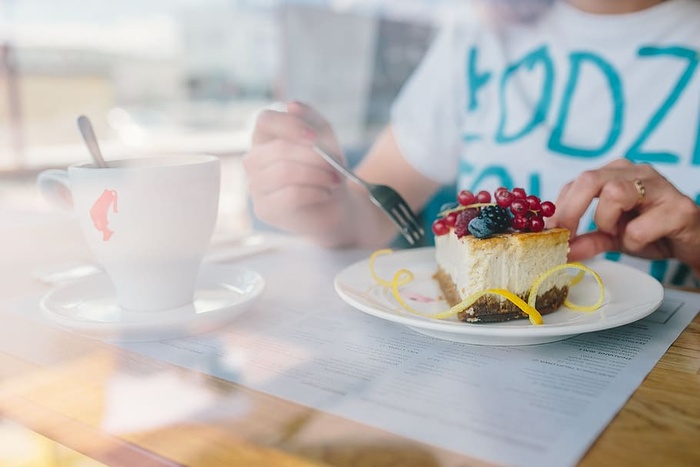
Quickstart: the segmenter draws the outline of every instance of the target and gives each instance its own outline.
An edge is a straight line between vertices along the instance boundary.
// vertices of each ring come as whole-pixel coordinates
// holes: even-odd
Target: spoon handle
[[[101,168],[106,168],[107,164],[102,155],[97,142],[97,139],[90,121],[85,115],[80,115],[77,120],[79,128],[90,153],[95,161],[97,166]]]

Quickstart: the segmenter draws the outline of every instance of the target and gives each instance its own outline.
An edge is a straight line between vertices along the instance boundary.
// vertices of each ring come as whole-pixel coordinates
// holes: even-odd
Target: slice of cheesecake
[[[523,232],[503,233],[482,239],[469,235],[458,238],[453,231],[443,235],[436,235],[435,239],[437,270],[435,276],[448,303],[453,307],[472,294],[495,288],[511,291],[527,302],[530,288],[536,279],[554,267],[566,263],[569,249],[569,233],[567,229],[556,228],[537,232]],[[487,294],[478,299],[473,305],[458,315],[460,320],[468,322],[495,322],[528,317],[525,313],[505,298],[492,294]],[[567,296],[570,278],[564,270],[548,277],[539,288],[535,308],[542,314],[552,312],[562,305]]]

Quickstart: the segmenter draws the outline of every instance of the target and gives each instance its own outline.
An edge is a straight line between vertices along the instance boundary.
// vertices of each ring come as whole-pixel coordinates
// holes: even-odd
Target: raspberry
[[[505,208],[495,205],[486,206],[481,209],[480,217],[487,219],[491,221],[495,230],[494,233],[503,232],[511,226],[511,218],[508,212]]]
[[[475,218],[479,215],[478,210],[473,208],[466,209],[461,211],[457,217],[455,224],[455,233],[459,239],[460,238],[469,234],[468,226],[471,220]]]

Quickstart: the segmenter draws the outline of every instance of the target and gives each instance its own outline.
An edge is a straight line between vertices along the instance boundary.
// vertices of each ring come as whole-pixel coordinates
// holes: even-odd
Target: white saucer
[[[74,281],[58,287],[46,294],[40,302],[42,313],[45,317],[65,328],[93,338],[116,342],[155,341],[207,332],[223,325],[247,310],[264,289],[264,279],[256,272],[241,267],[210,264],[204,264],[201,270],[193,303],[176,309],[154,312],[131,312],[121,309],[117,303],[113,286],[106,274],[102,273]]]

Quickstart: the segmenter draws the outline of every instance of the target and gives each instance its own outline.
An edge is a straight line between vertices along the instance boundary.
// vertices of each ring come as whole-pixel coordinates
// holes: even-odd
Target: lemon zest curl
[[[492,202],[488,202],[486,203],[475,203],[467,205],[459,205],[453,208],[448,209],[441,211],[436,215],[441,218],[446,216],[448,214],[453,212],[457,212],[469,209],[479,208],[489,206],[493,206],[497,204]]]
[[[538,277],[531,286],[528,296],[528,303],[523,300],[515,294],[505,289],[494,288],[471,294],[459,303],[453,306],[448,310],[436,313],[423,313],[410,306],[401,295],[400,288],[414,280],[414,275],[409,269],[401,269],[395,272],[390,281],[382,278],[377,274],[374,265],[377,257],[393,253],[391,248],[377,250],[371,254],[369,260],[369,266],[373,279],[380,285],[391,290],[393,297],[406,311],[423,317],[435,319],[444,319],[455,316],[472,306],[479,298],[489,294],[501,296],[512,303],[528,316],[530,322],[534,325],[539,325],[543,324],[542,316],[535,306],[538,291],[543,282],[551,275],[565,269],[579,269],[579,273],[570,280],[570,286],[578,284],[583,278],[586,272],[591,274],[599,287],[599,298],[593,305],[580,305],[572,303],[567,299],[563,302],[565,306],[575,311],[590,312],[597,310],[602,304],[604,300],[604,286],[600,277],[595,271],[579,262],[574,262],[555,266]]]

